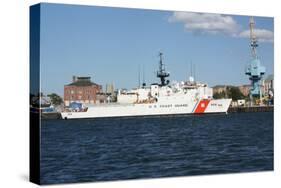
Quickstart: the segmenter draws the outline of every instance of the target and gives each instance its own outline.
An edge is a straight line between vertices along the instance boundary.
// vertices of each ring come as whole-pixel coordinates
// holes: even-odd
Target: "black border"
[[[30,98],[30,103],[31,105],[31,98],[36,95],[40,94],[40,4],[35,4],[37,5],[30,6],[29,12],[30,16],[30,42]],[[30,147],[29,152],[30,155],[29,160],[29,171],[30,175],[28,180],[36,184],[40,184],[40,110],[36,113],[32,111],[30,106],[30,112],[29,137],[30,141],[29,146]]]

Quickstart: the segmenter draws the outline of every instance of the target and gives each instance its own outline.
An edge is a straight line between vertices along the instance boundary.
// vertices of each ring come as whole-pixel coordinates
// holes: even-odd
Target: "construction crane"
[[[250,62],[247,66],[246,69],[245,74],[249,76],[249,80],[251,81],[250,98],[250,103],[252,106],[253,102],[253,97],[259,97],[260,99],[260,103],[258,104],[262,105],[262,92],[261,81],[262,77],[265,73],[265,67],[261,65],[261,63],[257,53],[258,42],[257,37],[254,31],[255,22],[253,16],[252,18],[251,16],[249,25],[250,27],[250,44],[251,48],[252,58]]]

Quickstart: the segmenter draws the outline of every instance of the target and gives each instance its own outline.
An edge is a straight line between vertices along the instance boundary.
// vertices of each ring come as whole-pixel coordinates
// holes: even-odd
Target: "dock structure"
[[[247,112],[273,112],[274,110],[274,106],[272,105],[268,106],[255,106],[239,107],[231,107],[228,109],[228,113],[232,113]]]

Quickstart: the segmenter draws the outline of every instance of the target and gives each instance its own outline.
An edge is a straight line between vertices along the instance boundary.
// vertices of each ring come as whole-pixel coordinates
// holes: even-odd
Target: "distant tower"
[[[252,106],[253,98],[254,97],[260,97],[260,103],[262,98],[261,81],[262,77],[265,73],[265,67],[261,65],[260,59],[258,58],[256,48],[258,47],[258,43],[257,38],[254,32],[254,28],[255,24],[253,16],[252,18],[251,16],[249,25],[250,27],[250,43],[252,55],[252,59],[246,68],[245,74],[249,76],[249,79],[251,82],[250,98],[251,104]]]
[[[114,87],[113,83],[109,84],[106,84],[106,91],[105,92],[110,94],[113,95],[114,93]]]
[[[159,77],[161,82],[161,86],[165,86],[165,85],[169,84],[169,80],[166,81],[165,79],[167,76],[168,78],[170,74],[167,72],[166,71],[163,63],[162,58],[163,53],[161,51],[159,54],[160,59],[159,64],[159,70],[157,72],[157,77]]]

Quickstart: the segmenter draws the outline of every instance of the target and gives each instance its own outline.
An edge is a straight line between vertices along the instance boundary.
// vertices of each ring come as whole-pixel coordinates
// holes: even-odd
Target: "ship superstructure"
[[[117,102],[86,106],[80,111],[68,111],[61,113],[63,119],[80,118],[116,117],[133,116],[165,115],[188,114],[218,113],[227,113],[227,111],[231,102],[231,99],[213,99],[213,90],[205,84],[194,81],[193,76],[187,81],[176,82],[170,83],[166,78],[170,76],[170,73],[165,70],[162,57],[164,54],[160,53],[159,69],[157,72],[157,77],[160,78],[160,83],[155,83],[146,87],[144,86],[129,90],[119,90],[117,96]]]

